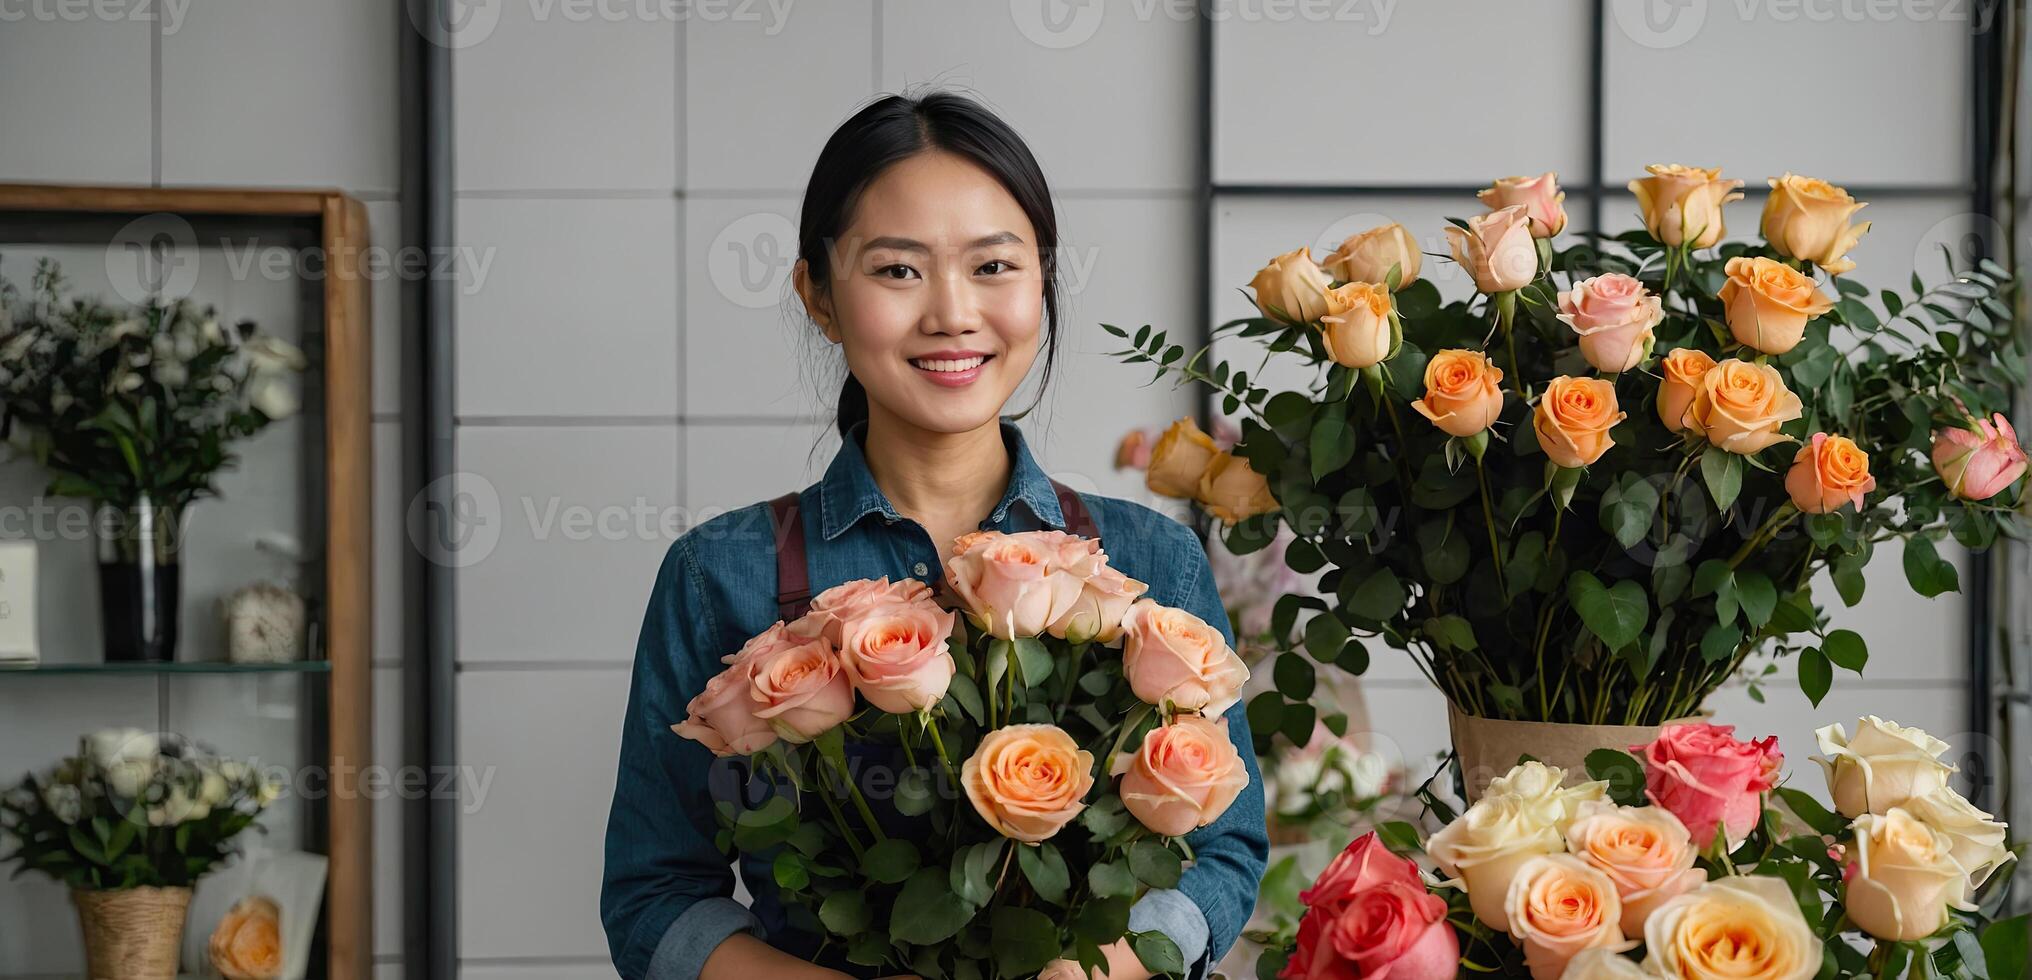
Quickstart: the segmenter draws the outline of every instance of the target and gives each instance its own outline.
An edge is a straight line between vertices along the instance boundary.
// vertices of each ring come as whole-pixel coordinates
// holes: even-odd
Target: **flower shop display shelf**
[[[318,913],[307,976],[364,980],[372,974],[372,867],[371,802],[361,783],[371,766],[372,523],[370,240],[365,207],[341,191],[318,189],[167,188],[0,184],[0,249],[102,248],[114,291],[137,308],[167,308],[191,289],[200,269],[217,272],[217,256],[253,255],[266,263],[259,268],[226,264],[235,288],[285,254],[295,292],[288,297],[304,335],[306,352],[278,344],[301,377],[302,404],[261,400],[272,392],[245,391],[264,418],[296,414],[303,471],[293,488],[302,523],[300,575],[311,612],[299,659],[260,663],[232,662],[202,650],[146,650],[143,657],[116,658],[109,627],[106,662],[86,662],[73,650],[29,664],[0,664],[0,674],[21,676],[14,684],[119,684],[150,680],[163,693],[193,685],[290,683],[302,708],[291,722],[303,766],[323,768],[331,786],[305,815],[305,846],[328,858],[324,887]],[[123,252],[141,256],[143,298],[119,279]],[[104,481],[72,481],[44,494],[93,500]],[[200,504],[230,526],[232,500]],[[182,628],[211,648],[214,634],[193,634],[189,614]],[[210,931],[209,923],[190,922],[188,929]],[[166,515],[180,521],[177,498]],[[53,477],[64,470],[43,461]]]

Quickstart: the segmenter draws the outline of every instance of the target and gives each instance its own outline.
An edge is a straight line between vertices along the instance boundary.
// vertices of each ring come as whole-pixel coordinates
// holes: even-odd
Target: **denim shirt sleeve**
[[[1268,843],[1263,788],[1244,703],[1239,701],[1224,713],[1231,742],[1235,745],[1250,778],[1247,786],[1219,819],[1185,836],[1196,858],[1182,876],[1176,891],[1151,891],[1132,909],[1132,920],[1140,918],[1151,925],[1131,925],[1163,932],[1182,948],[1190,980],[1203,979],[1230,949],[1253,913],[1261,879],[1267,865]],[[1231,646],[1234,642],[1233,629],[1217,589],[1203,545],[1189,527],[1168,521],[1175,532],[1173,565],[1187,582],[1178,594],[1177,605],[1219,629]],[[1188,899],[1205,921],[1196,923],[1180,912],[1177,895]]]
[[[718,663],[710,647],[716,631],[690,543],[681,537],[668,551],[654,583],[640,633],[622,735],[615,792],[606,831],[601,916],[616,969],[626,980],[694,980],[713,948],[736,931],[761,932],[753,913],[731,897],[735,883],[730,860],[715,846],[716,820],[709,780],[713,759],[705,748],[670,731]]]

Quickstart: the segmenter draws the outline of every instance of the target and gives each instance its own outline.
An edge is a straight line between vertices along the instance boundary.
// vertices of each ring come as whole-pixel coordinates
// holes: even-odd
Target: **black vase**
[[[175,659],[180,607],[180,553],[184,507],[180,504],[165,504],[145,495],[127,504],[100,503],[96,517],[104,657],[107,662],[169,662]]]

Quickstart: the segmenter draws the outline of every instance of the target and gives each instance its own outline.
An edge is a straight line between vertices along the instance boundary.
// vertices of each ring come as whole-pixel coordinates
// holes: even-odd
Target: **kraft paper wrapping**
[[[1467,715],[1449,703],[1449,726],[1469,804],[1479,799],[1490,780],[1511,770],[1525,754],[1545,764],[1567,769],[1567,785],[1588,780],[1585,758],[1591,751],[1606,748],[1624,751],[1654,740],[1664,725],[1701,720],[1697,718],[1682,719],[1651,726],[1595,725],[1518,721],[1480,718]]]

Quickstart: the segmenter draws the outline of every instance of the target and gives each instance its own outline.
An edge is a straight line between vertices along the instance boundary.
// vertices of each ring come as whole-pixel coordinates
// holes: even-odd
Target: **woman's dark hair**
[[[935,91],[921,96],[886,95],[863,107],[834,131],[819,154],[803,198],[799,231],[799,257],[805,261],[815,291],[829,293],[833,277],[831,248],[844,231],[865,188],[891,165],[927,151],[945,151],[966,158],[993,174],[1023,209],[1036,234],[1045,309],[1044,369],[1038,399],[1049,382],[1055,356],[1060,301],[1056,257],[1058,233],[1055,211],[1044,174],[1026,144],[1002,119],[972,99],[950,92]],[[858,380],[848,370],[838,401],[836,427],[843,438],[855,423],[868,418],[867,394]]]

